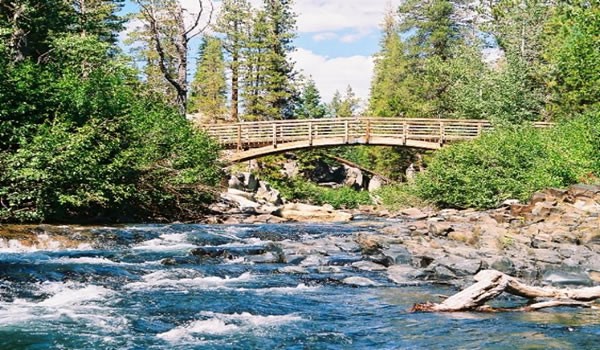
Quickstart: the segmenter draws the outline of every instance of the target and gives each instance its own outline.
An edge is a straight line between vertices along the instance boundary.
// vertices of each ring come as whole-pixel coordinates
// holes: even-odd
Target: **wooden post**
[[[240,151],[242,150],[242,128],[241,124],[238,124],[237,127],[237,150]]]
[[[482,132],[483,126],[481,122],[479,122],[477,126],[477,136],[481,136]]]
[[[445,125],[443,121],[440,121],[440,135],[439,144],[442,145],[444,144],[445,140]]]
[[[349,143],[349,122],[347,119],[344,123],[344,143],[347,144]]]
[[[272,139],[273,147],[276,148],[277,146],[277,125],[274,123],[272,126]]]
[[[365,138],[365,143],[368,144],[370,140],[371,128],[371,120],[369,119],[367,119],[366,133]]]
[[[312,146],[313,144],[313,134],[312,129],[313,131],[313,126],[312,122],[309,122],[308,129],[308,133],[309,145]]]
[[[402,126],[403,124],[403,144],[405,145],[407,144],[407,140],[409,135],[408,130],[408,125],[407,121],[403,121]]]

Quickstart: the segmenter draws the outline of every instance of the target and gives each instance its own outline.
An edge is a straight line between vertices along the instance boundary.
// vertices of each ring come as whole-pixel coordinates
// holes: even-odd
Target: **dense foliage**
[[[47,15],[37,19],[52,29],[41,33],[46,36],[33,42],[23,41],[19,46],[11,45],[10,34],[23,33],[19,28],[30,24],[17,21],[1,28],[7,34],[0,43],[0,221],[116,221],[196,218],[202,211],[202,206],[211,196],[210,187],[219,180],[219,171],[216,165],[217,147],[188,123],[181,115],[158,96],[144,92],[144,84],[111,39],[115,7],[105,7],[112,2],[98,1],[98,13],[104,15],[104,19],[95,21],[95,27],[83,26],[89,29],[73,32],[72,23],[82,16],[77,7],[43,8]],[[44,5],[25,5],[32,14]],[[2,8],[0,14],[8,16],[13,8]],[[94,27],[98,33],[89,32]]]
[[[540,131],[528,126],[507,127],[485,135],[478,139],[443,149],[436,153],[426,172],[416,180],[417,193],[422,197],[444,207],[469,208],[467,207],[484,208],[498,206],[503,200],[515,198],[524,201],[537,190],[549,187],[561,187],[580,182],[595,182],[600,174],[600,113],[591,113],[564,123],[552,129]]]

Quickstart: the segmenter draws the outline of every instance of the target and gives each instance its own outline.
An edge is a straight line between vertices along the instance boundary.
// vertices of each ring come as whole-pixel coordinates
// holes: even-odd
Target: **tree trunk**
[[[512,277],[495,270],[485,270],[478,273],[475,277],[476,283],[440,303],[425,303],[413,305],[411,312],[448,312],[471,311],[487,312],[506,311],[530,311],[545,308],[562,306],[596,308],[590,301],[600,298],[600,286],[577,289],[559,289],[551,287],[535,287],[524,284]],[[504,292],[533,300],[540,298],[550,299],[520,307],[508,309],[502,308],[494,308],[484,304]]]

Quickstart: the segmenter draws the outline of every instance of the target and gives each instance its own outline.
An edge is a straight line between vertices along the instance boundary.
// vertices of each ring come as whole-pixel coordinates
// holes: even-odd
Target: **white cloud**
[[[364,100],[368,98],[374,63],[373,58],[369,56],[361,56],[339,57],[331,58],[318,55],[309,50],[299,48],[291,55],[293,60],[296,61],[296,68],[302,71],[305,76],[312,76],[321,93],[323,101],[329,102],[337,90],[343,93],[348,85],[352,86],[354,91],[358,97]]]
[[[358,32],[370,29],[376,29],[381,22],[388,5],[395,9],[402,0],[296,0],[295,5],[295,11],[298,15],[298,29],[300,33],[331,32],[343,30],[352,30]]]

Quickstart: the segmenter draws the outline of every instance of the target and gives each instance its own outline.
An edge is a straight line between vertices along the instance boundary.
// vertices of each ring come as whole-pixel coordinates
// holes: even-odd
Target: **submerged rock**
[[[342,283],[349,285],[356,286],[364,287],[369,286],[375,286],[379,285],[375,282],[367,278],[358,276],[351,276],[353,277],[348,277],[342,280]]]

